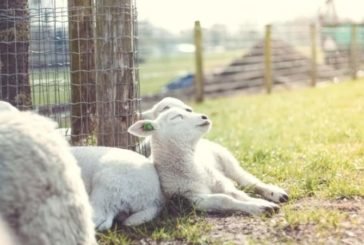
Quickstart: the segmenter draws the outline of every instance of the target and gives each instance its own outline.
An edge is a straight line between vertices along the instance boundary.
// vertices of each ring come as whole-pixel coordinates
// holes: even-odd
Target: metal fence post
[[[271,25],[266,25],[265,29],[265,33],[264,52],[264,78],[266,90],[268,94],[270,94],[272,90],[272,57],[271,38]]]
[[[202,33],[201,26],[199,21],[195,21],[194,30],[195,53],[195,98],[196,102],[203,102],[204,98],[204,84],[203,65],[203,52],[202,37]]]
[[[311,81],[310,85],[313,87],[315,87],[317,82],[317,54],[316,35],[316,26],[315,24],[311,24],[310,27],[311,49]]]

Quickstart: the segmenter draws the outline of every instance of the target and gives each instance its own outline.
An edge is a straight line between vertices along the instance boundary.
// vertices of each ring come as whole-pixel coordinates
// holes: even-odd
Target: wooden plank
[[[219,74],[214,74],[217,75],[227,75],[236,73],[241,72],[245,72],[253,70],[258,70],[262,69],[262,66],[264,69],[264,59],[263,57],[259,57],[259,62],[255,63],[251,63],[241,62],[239,65],[229,66],[223,69]],[[285,59],[282,55],[282,57],[272,57],[272,66],[274,69],[288,67],[300,66],[305,65],[309,65],[309,60],[301,57],[298,57],[290,59],[289,58]]]
[[[207,87],[209,84],[220,83],[228,83],[228,82],[237,80],[244,81],[252,79],[259,77],[263,77],[264,72],[264,68],[262,65],[259,70],[251,70],[249,71],[236,73],[222,76],[215,76],[210,79],[206,84]]]
[[[210,84],[207,86],[205,86],[205,93],[207,94],[213,92],[225,91],[237,89],[242,89],[259,86],[263,87],[264,83],[264,79],[262,77],[258,77],[260,78],[248,80],[243,82],[240,80],[233,80],[223,83]]]

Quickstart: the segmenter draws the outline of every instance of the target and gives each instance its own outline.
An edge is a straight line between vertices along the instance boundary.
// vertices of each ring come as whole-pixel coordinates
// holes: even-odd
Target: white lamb
[[[156,217],[164,205],[164,201],[157,172],[152,161],[139,154],[129,150],[107,147],[90,147],[73,147],[72,152],[76,158],[81,169],[82,177],[86,187],[94,213],[93,219],[97,229],[102,230],[109,229],[112,225],[115,218],[127,226],[131,226],[138,225],[151,220]]]
[[[255,215],[265,212],[272,213],[278,210],[279,206],[274,203],[261,199],[253,198],[236,188],[233,181],[230,177],[234,176],[240,183],[249,184],[264,185],[254,177],[246,172],[241,176],[238,174],[243,170],[237,169],[237,164],[230,164],[236,160],[229,154],[223,153],[224,159],[219,158],[222,155],[216,155],[212,152],[210,147],[214,147],[215,151],[224,149],[212,143],[208,147],[199,139],[211,128],[211,123],[205,115],[188,112],[185,110],[177,108],[172,108],[162,113],[154,120],[141,120],[132,125],[129,129],[129,133],[141,137],[151,136],[152,157],[158,172],[162,188],[167,197],[177,194],[182,195],[196,205],[196,209],[207,211],[241,211],[246,213]]]
[[[0,112],[12,111],[13,112],[19,112],[19,110],[15,107],[13,106],[9,103],[5,101],[0,101]],[[56,131],[57,131],[66,138],[66,139],[69,143],[71,140],[71,128],[57,128]]]
[[[198,155],[206,154],[207,155],[213,156],[216,165],[210,165],[227,177],[238,183],[242,187],[248,187],[253,189],[257,193],[263,196],[264,198],[274,202],[279,203],[288,201],[288,196],[286,192],[280,188],[274,185],[264,183],[243,169],[236,158],[231,153],[228,149],[218,144],[206,139],[200,139],[197,147],[195,150]],[[161,100],[161,101],[154,105],[152,109],[142,113],[143,119],[154,119],[161,113],[171,108],[179,108],[189,112],[193,111],[190,107],[181,101],[175,98],[168,97]],[[148,136],[142,143],[144,151],[145,156],[150,156],[150,139]]]
[[[0,101],[0,112],[4,112],[9,111],[16,112],[20,111],[15,107],[13,106],[9,103],[5,101]]]
[[[0,112],[0,212],[4,219],[14,232],[15,237],[19,240],[19,244],[30,245],[53,245],[57,244],[78,245],[96,244],[95,233],[92,221],[92,212],[81,176],[80,169],[70,151],[67,142],[55,131],[56,123],[39,115],[27,112]]]

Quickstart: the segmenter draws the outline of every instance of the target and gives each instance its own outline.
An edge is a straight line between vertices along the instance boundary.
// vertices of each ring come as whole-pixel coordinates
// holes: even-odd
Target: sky
[[[325,5],[326,0],[136,0],[137,4],[139,20],[147,20],[158,26],[162,27],[172,32],[178,33],[181,30],[191,28],[195,20],[200,20],[203,26],[208,27],[214,24],[223,24],[228,25],[232,30],[242,24],[249,24],[259,26],[274,22],[290,20],[299,17],[308,17],[317,16],[319,8]],[[339,17],[350,18],[356,21],[364,20],[364,0],[336,0],[335,5]]]

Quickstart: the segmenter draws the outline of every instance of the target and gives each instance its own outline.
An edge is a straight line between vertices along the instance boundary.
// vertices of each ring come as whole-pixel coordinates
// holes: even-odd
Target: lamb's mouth
[[[210,124],[210,122],[209,121],[205,121],[205,122],[196,126],[200,127],[209,126]]]

